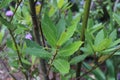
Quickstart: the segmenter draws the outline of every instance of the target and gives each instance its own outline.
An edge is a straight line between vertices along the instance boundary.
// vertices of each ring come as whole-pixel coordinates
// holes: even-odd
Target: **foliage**
[[[28,80],[37,77],[42,74],[44,80],[49,80],[50,73],[51,74],[55,75],[59,74],[61,80],[69,80],[73,78],[78,80],[83,78],[87,80],[116,80],[116,74],[120,72],[115,70],[116,64],[112,65],[114,60],[113,57],[116,55],[120,56],[119,50],[120,50],[119,30],[120,23],[119,10],[113,12],[110,8],[112,7],[112,3],[110,0],[106,1],[99,0],[102,2],[100,2],[97,0],[87,2],[82,0],[28,0],[30,1],[22,0],[1,0],[0,3],[0,57],[3,61],[5,57],[7,57],[7,61],[11,71],[8,71],[11,76],[16,80],[13,74],[20,70],[24,76],[24,79]],[[13,13],[12,17],[5,15],[8,7]],[[107,10],[109,18],[102,21],[100,21],[104,18],[105,14],[104,10]],[[75,12],[71,9],[75,4],[80,10]],[[91,2],[95,5],[91,4],[91,9],[88,3]],[[97,11],[94,10],[93,6],[96,6]],[[40,12],[36,12],[36,5],[38,10]],[[80,67],[81,71],[76,70]],[[98,5],[103,2],[105,4]],[[98,15],[102,15],[102,17],[98,17]],[[79,62],[82,66],[78,66]],[[40,2],[40,5],[35,3]],[[43,73],[39,72],[40,69]],[[78,6],[80,2],[81,6]],[[103,66],[106,69],[102,69]],[[88,12],[90,8],[90,13]],[[55,77],[53,75],[53,80]],[[87,19],[87,15],[89,16]],[[118,4],[113,3],[116,5]],[[90,56],[90,61],[89,59]]]

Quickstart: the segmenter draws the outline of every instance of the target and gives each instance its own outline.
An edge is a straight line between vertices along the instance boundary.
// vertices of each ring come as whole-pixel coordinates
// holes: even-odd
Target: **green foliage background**
[[[93,0],[83,1],[85,0],[73,0],[73,2],[70,2],[67,0],[0,0],[0,57],[3,61],[7,58],[8,65],[14,70],[8,71],[11,76],[15,79],[13,73],[18,72],[19,68],[24,75],[23,79],[29,80],[29,79],[38,77],[39,74],[43,76],[43,80],[49,80],[49,73],[58,74],[60,75],[60,80],[67,80],[74,79],[78,80],[83,78],[87,80],[117,80],[117,73],[119,73],[119,59],[120,51],[119,53],[120,48],[119,43],[120,43],[119,34],[120,19],[119,14],[119,3],[116,4],[110,0],[103,1],[103,0]],[[8,7],[14,13],[13,16],[9,17],[6,16],[5,13]],[[75,3],[80,11],[73,12],[71,9]],[[26,33],[31,33],[32,39],[30,40],[25,38]],[[108,20],[105,16],[105,20],[100,21],[104,16],[109,15]],[[15,2],[15,7],[10,3],[13,1]],[[42,3],[36,6],[36,2],[40,2]],[[116,10],[112,9],[114,3]],[[107,11],[107,13],[104,12],[104,7]],[[78,67],[82,68],[78,71]],[[42,71],[43,75],[39,73]],[[79,67],[78,64],[82,64]],[[102,69],[103,66],[106,69]],[[88,5],[91,3],[91,6]],[[104,3],[101,5],[99,4]],[[87,17],[88,14],[88,19]]]

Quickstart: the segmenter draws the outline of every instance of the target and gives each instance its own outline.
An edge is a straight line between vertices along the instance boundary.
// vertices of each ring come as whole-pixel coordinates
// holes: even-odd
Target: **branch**
[[[103,61],[98,64],[94,66],[93,67],[93,68],[84,73],[79,77],[75,78],[78,79],[79,79],[83,77],[97,68],[104,62],[108,59],[112,57],[116,52],[120,50],[120,48],[118,48],[112,52],[109,56],[104,59],[104,61]]]

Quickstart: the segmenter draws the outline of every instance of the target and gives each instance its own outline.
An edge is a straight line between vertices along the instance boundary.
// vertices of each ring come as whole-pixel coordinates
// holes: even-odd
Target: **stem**
[[[9,29],[8,29],[13,40],[16,50],[17,54],[18,54],[18,58],[21,65],[22,67],[23,65],[20,55],[21,56],[16,42],[15,39],[14,35],[13,35],[11,30]]]
[[[41,20],[38,22],[40,22],[39,25],[41,27],[39,27],[42,40],[42,44],[45,48],[46,46],[45,40],[42,29]],[[44,0],[42,0],[41,4],[40,15],[40,20],[42,17],[41,18],[42,13],[42,9],[44,4]]]
[[[109,56],[104,59],[104,61],[103,61],[98,64],[94,66],[93,67],[93,68],[84,73],[80,76],[75,79],[77,80],[81,78],[94,70],[98,67],[104,62],[108,59],[112,57],[116,52],[120,50],[120,48],[118,48],[112,52]]]
[[[55,55],[54,53],[53,57],[50,61],[50,65],[48,69],[48,76],[51,69],[53,62],[55,59],[57,55],[57,51],[58,52],[56,48]]]
[[[89,14],[90,8],[91,0],[86,0],[85,3],[85,7],[83,19],[81,32],[80,40],[84,41],[85,39],[85,31],[87,27],[87,25]]]
[[[35,40],[39,45],[42,45],[40,38],[40,33],[39,32],[43,33],[41,32],[42,31],[41,26],[40,28],[39,26],[39,23],[38,22],[36,13],[35,8],[35,4],[34,0],[29,0],[29,1],[31,12],[32,21],[34,26],[33,28],[34,32]],[[41,59],[40,60],[41,69],[44,75],[42,76],[44,76],[44,80],[49,80],[49,77],[47,75],[47,70],[45,60]],[[40,32],[39,30],[40,30],[41,30]],[[42,38],[43,40],[43,37]]]
[[[15,38],[13,34],[13,32],[9,27],[8,29],[14,43],[18,57],[20,64],[24,69],[24,66],[22,62],[20,52],[18,48],[18,46],[15,40]],[[18,3],[17,7],[16,7],[12,17],[11,18],[9,22],[12,22],[14,16],[18,8],[22,1],[22,0]],[[24,72],[23,72],[26,78],[27,80],[27,74]]]
[[[89,16],[89,12],[90,8],[91,0],[86,0],[85,3],[85,7],[83,19],[81,32],[80,39],[80,40],[84,42],[85,40],[85,31],[87,27],[88,18]],[[76,78],[80,76],[81,69],[82,63],[83,62],[79,62],[77,65],[76,76]],[[80,54],[83,54],[82,50],[81,52],[80,50]],[[82,48],[84,45],[83,43]],[[79,80],[81,79],[76,79]]]
[[[17,44],[15,40],[15,38],[13,34],[11,29],[8,28],[9,31],[14,43],[18,56],[19,60],[21,65],[23,66],[23,64],[20,56],[20,52],[18,48]],[[16,7],[12,17],[11,16],[10,22],[12,22],[14,16],[19,6],[22,1],[22,0],[18,3],[17,7]]]
[[[42,45],[40,41],[40,40],[39,27],[36,14],[35,8],[35,4],[34,0],[29,0],[30,7],[31,11],[31,15],[33,24],[34,28],[33,26],[35,40],[39,45]]]
[[[23,0],[20,0],[20,1],[15,9],[15,10],[12,17],[11,17],[10,21],[11,23],[16,12],[22,1]]]

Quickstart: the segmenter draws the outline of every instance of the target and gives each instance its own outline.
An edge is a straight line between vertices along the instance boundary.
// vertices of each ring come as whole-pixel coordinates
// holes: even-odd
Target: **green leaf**
[[[106,63],[108,74],[107,73],[109,80],[115,80],[115,74],[113,62],[111,60],[107,60]],[[113,79],[110,79],[111,78]]]
[[[70,3],[69,1],[69,3],[65,2],[65,3],[62,7],[61,11],[65,11],[71,8],[72,6]]]
[[[61,46],[62,45],[68,40],[71,38],[75,31],[80,18],[79,15],[78,17],[74,19],[71,26],[69,27],[63,32],[62,33],[57,43],[57,46]]]
[[[4,30],[1,30],[0,35],[0,45],[2,42],[4,34]]]
[[[52,54],[51,54],[45,50],[40,48],[27,48],[24,50],[26,54],[33,55],[37,57],[38,57],[42,58],[47,59],[52,57]]]
[[[118,50],[120,47],[120,45],[113,47],[102,51],[101,53],[104,54],[109,54],[114,51]]]
[[[31,59],[32,64],[33,66],[36,60],[36,56],[33,56],[32,54]]]
[[[103,41],[104,37],[104,31],[102,30],[100,30],[97,34],[95,38],[94,44],[97,45],[98,45],[102,42],[100,41]]]
[[[25,40],[27,47],[31,48],[35,48],[33,47],[38,48],[42,48],[40,45],[33,41],[26,39]]]
[[[8,63],[10,66],[15,68],[18,69],[19,65],[17,60],[13,60],[15,61],[9,61],[9,63]]]
[[[84,42],[78,41],[75,42],[70,44],[65,47],[62,47],[62,49],[60,49],[58,53],[59,53],[60,56],[69,56],[73,54],[74,54],[75,50],[76,52],[82,44]]]
[[[93,19],[88,19],[88,24],[87,29],[91,29],[94,25],[94,23]]]
[[[0,31],[0,44],[1,44],[3,37],[3,35]]]
[[[71,11],[68,11],[68,16],[67,14],[66,21],[67,25],[70,25],[69,22],[70,24],[73,18],[73,15]]]
[[[26,60],[23,58],[22,57],[22,62],[28,65],[32,65],[31,64],[28,60]]]
[[[106,80],[105,75],[100,69],[101,68],[97,68],[91,72],[96,76],[94,77],[98,78],[95,80]],[[85,67],[89,70],[91,70],[92,67],[88,64],[87,63],[83,63]]]
[[[56,11],[56,8],[53,6],[51,6],[49,11],[48,14],[50,17],[53,16]]]
[[[65,22],[64,18],[61,18],[57,24],[57,26],[56,24],[58,34],[57,39],[58,39],[63,31],[65,31],[66,22]]]
[[[11,29],[11,30],[15,28],[14,25],[9,22],[0,15],[0,22],[6,26],[7,28]]]
[[[113,47],[120,43],[120,39],[117,39],[117,40],[113,42],[110,46],[111,47]]]
[[[114,48],[112,48],[104,50],[100,53],[104,54],[111,54],[109,53],[117,49],[116,47]]]
[[[57,0],[58,7],[59,9],[63,7],[61,6],[63,6],[65,1],[63,0]]]
[[[77,63],[82,61],[89,55],[84,54],[82,55],[80,55],[72,58],[70,62],[70,64],[77,64]]]
[[[54,60],[53,64],[56,69],[63,75],[69,73],[70,67],[70,63],[69,65],[68,61],[60,59],[55,59],[57,60]]]
[[[102,23],[98,24],[97,24],[93,26],[90,30],[92,34],[96,32],[104,27]]]
[[[80,50],[84,52],[86,54],[93,54],[94,52],[92,47],[90,46],[92,45],[87,44],[86,47],[81,47]]]
[[[119,25],[120,27],[120,16],[119,15],[114,13],[113,16],[115,20]]]
[[[117,32],[115,28],[111,33],[109,37],[111,39],[112,39],[113,42],[117,37]]]
[[[14,47],[14,43],[11,39],[7,39],[6,45],[8,46],[6,47],[13,49],[11,50],[16,50],[15,45]]]
[[[62,79],[59,80],[69,80],[66,76],[62,76],[61,74],[60,78]]]
[[[93,35],[89,32],[91,31],[86,31],[85,34],[85,38],[89,46],[90,45],[92,49],[92,47],[94,38],[93,40]]]
[[[14,32],[16,33],[14,34],[21,34],[25,32],[25,30],[28,30],[28,27],[25,27],[25,25],[19,24],[14,24],[18,26],[17,27]]]
[[[103,72],[103,71],[100,70],[100,68],[96,68],[93,72],[95,75],[97,79],[98,80],[106,80],[105,75]]]
[[[55,47],[56,46],[57,38],[57,34],[56,36],[57,32],[56,27],[54,24],[47,15],[45,15],[44,20],[42,22],[42,27],[44,35],[48,42],[52,47]]]
[[[98,46],[93,46],[94,50],[94,51],[99,52],[103,50],[108,48],[110,45],[112,41],[110,40],[112,39],[105,39],[101,41],[102,42],[97,45]]]
[[[12,1],[10,0],[1,0],[0,3],[0,9],[4,8],[4,7],[8,6],[8,4]]]

